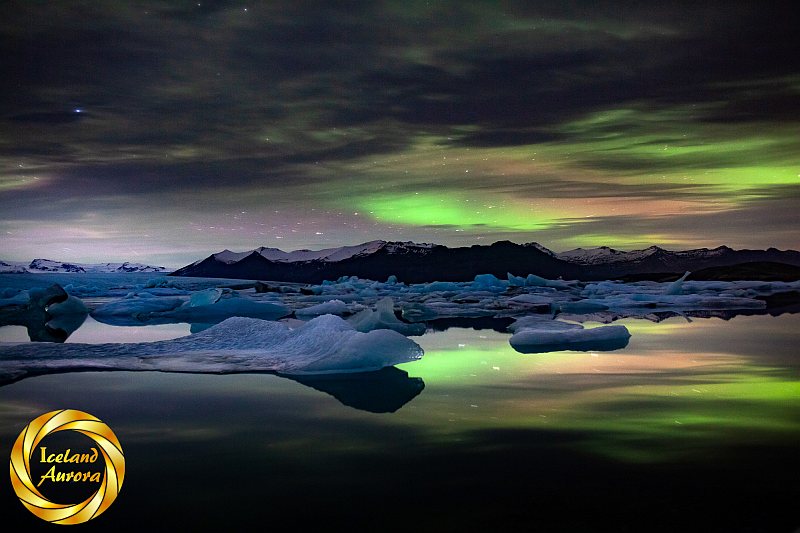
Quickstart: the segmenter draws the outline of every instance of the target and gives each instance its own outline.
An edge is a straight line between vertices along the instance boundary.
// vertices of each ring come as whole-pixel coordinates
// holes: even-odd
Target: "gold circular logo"
[[[77,524],[85,522],[103,513],[116,498],[122,486],[125,472],[125,463],[121,445],[111,429],[96,417],[78,410],[67,409],[49,412],[38,417],[25,427],[13,445],[10,463],[10,474],[13,487],[24,506],[37,517],[56,524]],[[41,440],[49,434],[68,430],[78,432],[92,439],[97,444],[105,462],[105,467],[101,480],[98,473],[99,488],[87,499],[77,504],[60,504],[49,501],[39,490],[32,480],[30,466],[33,454]],[[41,448],[42,457],[46,462],[65,463],[92,462],[97,459],[96,448],[94,454],[63,454],[46,457],[45,450]],[[71,472],[65,475],[67,480],[86,481],[89,475]]]

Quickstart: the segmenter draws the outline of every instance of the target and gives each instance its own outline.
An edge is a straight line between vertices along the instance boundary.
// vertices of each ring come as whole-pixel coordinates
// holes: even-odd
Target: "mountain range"
[[[503,240],[489,245],[451,248],[437,244],[375,240],[358,245],[314,251],[302,250],[290,252],[263,247],[245,252],[222,251],[177,270],[170,275],[315,283],[350,275],[380,281],[394,274],[401,281],[412,283],[436,281],[466,281],[478,274],[489,273],[504,278],[507,273],[524,276],[530,273],[549,278],[593,280],[622,278],[636,276],[646,279],[650,275],[660,275],[758,262],[800,266],[800,252],[792,250],[734,250],[726,246],[680,251],[671,251],[655,246],[641,250],[621,251],[606,247],[573,250],[556,253],[537,243],[517,244]]]
[[[108,263],[90,264],[63,262],[45,259],[35,259],[29,263],[10,262],[0,261],[0,273],[121,273],[144,272],[168,272],[165,267],[126,262],[120,263]]]

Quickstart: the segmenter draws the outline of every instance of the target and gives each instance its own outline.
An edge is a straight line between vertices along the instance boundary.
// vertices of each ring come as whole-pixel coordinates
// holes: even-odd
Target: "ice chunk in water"
[[[630,334],[626,327],[621,325],[605,326],[587,329],[578,324],[570,324],[553,320],[547,320],[536,317],[525,317],[508,328],[515,332],[509,340],[510,345],[516,350],[522,353],[540,353],[566,350],[589,351],[607,351],[626,347],[630,338]]]
[[[686,279],[690,275],[690,271],[686,271],[682,277],[668,285],[665,291],[665,295],[677,295],[682,294],[683,290],[683,285]]]
[[[363,333],[357,331],[342,318],[325,314],[294,330],[282,323],[250,318],[233,317],[202,332],[177,339],[145,343],[98,344],[14,344],[0,343],[0,381],[11,381],[28,375],[79,370],[147,370],[208,373],[224,373],[269,371],[290,374],[365,372],[416,360],[422,357],[424,351],[415,342],[394,331],[380,330]]]
[[[570,284],[564,281],[558,280],[549,280],[533,274],[528,274],[525,285],[529,286],[548,287],[559,289],[570,289]]]
[[[426,328],[424,324],[409,324],[402,321],[397,318],[394,313],[394,303],[391,297],[386,297],[376,302],[376,310],[366,309],[349,318],[350,324],[358,331],[364,332],[382,329],[389,329],[407,335],[420,335],[424,333]]]
[[[210,288],[205,290],[192,293],[190,297],[189,307],[197,307],[211,305],[219,301],[223,294],[223,290],[219,288]]]
[[[480,274],[475,276],[472,287],[479,290],[504,291],[507,287],[509,282],[501,280],[491,274]]]
[[[346,303],[338,298],[305,308],[294,311],[297,316],[318,316],[327,314],[340,315],[347,313],[349,310]]]

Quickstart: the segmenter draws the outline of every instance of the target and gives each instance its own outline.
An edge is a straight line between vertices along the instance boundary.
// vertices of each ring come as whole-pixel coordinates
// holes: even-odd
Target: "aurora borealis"
[[[331,247],[377,239],[410,240],[463,245],[507,239],[517,242],[537,241],[555,250],[604,245],[627,249],[659,244],[671,248],[710,246],[798,248],[800,181],[800,48],[795,10],[765,3],[660,3],[648,5],[612,2],[201,2],[4,2],[0,7],[3,67],[0,119],[0,259],[23,260],[44,256],[71,261],[129,260],[178,266],[224,248],[243,250],[262,245],[291,249]]]

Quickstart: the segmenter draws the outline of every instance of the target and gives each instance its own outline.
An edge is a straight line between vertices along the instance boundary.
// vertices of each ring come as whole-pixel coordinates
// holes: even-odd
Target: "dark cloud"
[[[789,133],[800,121],[800,46],[797,11],[786,3],[584,2],[456,2],[286,1],[255,3],[192,1],[0,3],[0,45],[4,74],[0,79],[0,164],[8,170],[0,178],[0,205],[7,220],[27,219],[34,212],[43,222],[82,217],[81,198],[102,212],[102,202],[86,199],[91,196],[141,211],[182,201],[187,191],[208,195],[204,210],[220,191],[252,191],[251,197],[296,198],[298,205],[347,189],[419,190],[443,187],[535,198],[707,199],[719,191],[708,184],[653,183],[649,175],[762,166],[770,171],[790,166],[799,147]],[[506,148],[512,154],[527,147],[542,147],[552,168],[533,174],[486,172],[482,183],[474,176],[446,175],[432,164],[434,150],[487,150],[487,158]],[[679,145],[685,150],[670,157],[652,156],[649,147]],[[609,120],[595,120],[598,114],[623,109],[637,112]],[[748,142],[730,150],[730,143],[762,135],[769,143]],[[35,205],[36,196],[58,206],[58,214]],[[390,165],[393,172],[380,172],[371,162]],[[758,180],[738,174],[737,185]],[[327,199],[315,207],[336,210]],[[707,150],[689,150],[706,141]]]
[[[76,122],[84,118],[81,112],[74,110],[70,112],[52,113],[44,112],[19,114],[10,117],[10,120],[17,122],[22,122],[48,124],[64,124]]]

